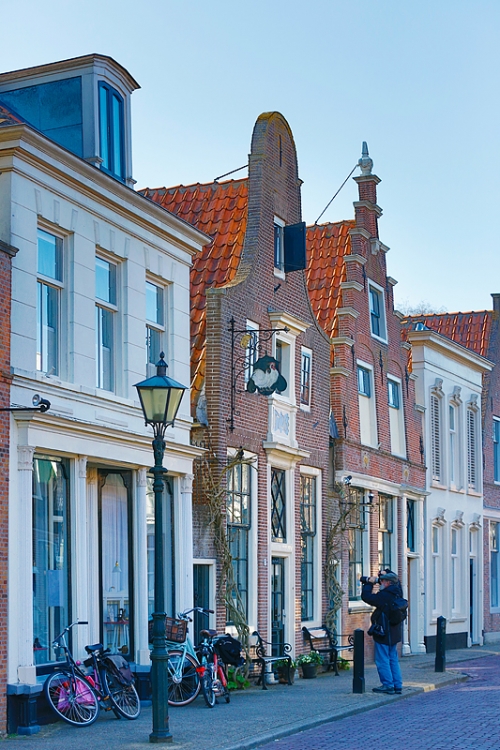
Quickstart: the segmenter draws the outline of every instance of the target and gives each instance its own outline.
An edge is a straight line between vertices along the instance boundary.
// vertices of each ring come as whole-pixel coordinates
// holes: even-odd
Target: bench
[[[304,625],[302,628],[304,639],[309,645],[310,649],[322,654],[328,655],[327,671],[333,667],[336,676],[339,676],[338,665],[338,657],[340,652],[345,651],[352,651],[354,639],[352,633],[346,636],[342,635],[334,635],[326,625],[315,628],[308,628]],[[347,643],[343,645],[341,640],[347,640]]]
[[[262,688],[267,690],[266,677],[266,669],[267,665],[275,663],[279,661],[287,661],[287,677],[288,685],[292,685],[290,673],[292,659],[290,655],[292,648],[290,644],[284,642],[282,649],[283,653],[275,656],[268,655],[266,652],[266,647],[272,647],[271,643],[263,640],[258,631],[254,631],[252,635],[257,638],[257,642],[255,651],[257,660],[261,667],[261,672],[257,682],[258,685],[262,681]]]

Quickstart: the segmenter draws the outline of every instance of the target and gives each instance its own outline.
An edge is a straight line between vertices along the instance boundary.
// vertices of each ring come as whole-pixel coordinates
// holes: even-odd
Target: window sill
[[[300,410],[305,413],[310,413],[311,411],[311,407],[310,405],[300,404]]]
[[[348,614],[361,613],[365,613],[363,612],[369,613],[373,611],[373,607],[365,603],[364,601],[350,600],[348,604]]]
[[[449,619],[450,624],[451,623],[465,622],[467,621],[467,617],[462,615],[462,616],[459,615],[455,616],[451,615],[453,616]]]
[[[388,345],[388,339],[377,335],[370,331],[372,337],[381,343]]]
[[[280,279],[285,280],[286,276],[284,270],[274,267],[274,276]]]

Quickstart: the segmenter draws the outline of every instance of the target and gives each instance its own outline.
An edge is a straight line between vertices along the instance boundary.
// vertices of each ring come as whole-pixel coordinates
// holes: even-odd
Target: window
[[[379,569],[383,569],[387,568],[392,569],[392,551],[393,529],[394,502],[392,497],[383,495],[379,495],[379,520],[378,543],[378,557]]]
[[[33,474],[33,642],[35,664],[65,660],[65,656],[60,649],[53,649],[52,640],[70,623],[69,598],[69,498],[66,465],[63,461],[49,459],[35,458]]]
[[[494,482],[500,482],[500,420],[494,417],[493,424],[493,445],[494,467]]]
[[[316,524],[316,478],[308,475],[301,475],[301,600],[301,617],[302,621],[312,620],[314,616],[314,569]]]
[[[391,446],[391,452],[395,455],[403,456],[406,455],[404,421],[404,411],[402,407],[401,392],[401,383],[395,379],[389,378],[387,380],[389,413],[389,422]]]
[[[440,527],[433,525],[432,528],[432,608],[435,613],[438,608],[439,595],[440,575]]]
[[[258,336],[259,325],[247,319],[246,328],[248,333],[244,335],[249,339],[244,338],[247,342],[245,346],[246,351],[245,356],[245,382],[247,384],[253,372],[254,366],[259,357]]]
[[[228,530],[228,537],[231,553],[234,579],[246,615],[248,615],[249,563],[249,541],[251,525],[251,466],[247,464],[235,464],[229,471],[227,477],[227,503],[226,507]],[[228,625],[232,622],[228,611],[227,616]]]
[[[101,81],[99,87],[99,125],[101,169],[122,180],[125,176],[124,161],[124,127],[123,100],[116,90]]]
[[[279,395],[289,399],[290,393],[291,369],[291,349],[290,344],[276,337],[275,346],[275,357],[278,364],[277,368],[284,378],[288,386]]]
[[[286,502],[285,471],[273,468],[271,470],[271,526],[272,540],[275,542],[286,542],[287,538],[286,527]]]
[[[385,319],[384,293],[381,287],[379,287],[370,282],[368,286],[369,296],[370,325],[371,329],[371,334],[375,337],[385,341],[387,340],[386,324]]]
[[[373,392],[373,371],[367,367],[359,364],[357,368],[358,392],[359,420],[360,432],[360,440],[362,444],[377,447],[377,432],[375,406],[375,398],[372,396]]]
[[[174,617],[175,611],[174,595],[175,589],[175,561],[174,557],[175,543],[174,500],[171,479],[165,477],[162,511],[162,539],[166,573],[164,577],[165,591],[165,605],[167,614]],[[148,606],[148,618],[154,611],[155,554],[155,499],[153,485],[153,477],[148,474],[146,488],[147,551]]]
[[[365,396],[369,398],[371,397],[371,371],[359,365],[357,369],[358,377],[358,393]]]
[[[476,491],[478,487],[477,466],[477,443],[476,420],[476,412],[471,408],[467,408],[467,439],[468,461],[467,465],[468,483],[468,488]]]
[[[365,548],[366,518],[362,491],[351,488],[349,492],[349,502],[352,508],[350,513],[348,533],[349,571],[348,587],[350,600],[361,600],[361,585],[359,579],[363,573],[365,566],[365,559],[368,559]]]
[[[456,487],[459,485],[458,476],[458,441],[457,437],[458,429],[457,407],[451,403],[449,406],[449,450],[450,454],[449,458],[450,464],[450,484]]]
[[[276,270],[283,271],[284,269],[284,223],[275,218],[274,223],[274,264]]]
[[[116,311],[116,265],[96,256],[96,387],[109,391],[113,391],[113,343],[114,315]]]
[[[406,508],[407,506],[407,545],[408,551],[412,552],[416,552],[416,501],[411,499],[407,499]]]
[[[156,363],[158,362],[160,353],[163,349],[162,341],[164,332],[164,289],[153,283],[148,281],[146,284],[146,339],[147,361],[147,376],[150,377],[156,375]]]
[[[451,578],[452,610],[458,613],[461,609],[460,595],[461,589],[460,562],[461,529],[451,527]]]
[[[499,542],[500,524],[497,522],[490,521],[490,585],[491,589],[490,596],[490,604],[491,608],[496,608],[500,607],[500,597],[499,593],[500,585],[500,573],[499,550]]]
[[[37,230],[37,270],[38,274],[37,285],[37,355],[36,364],[37,370],[49,374],[59,375],[60,320],[62,283],[63,276],[62,257],[63,240],[41,229]]]
[[[431,393],[430,402],[430,411],[431,451],[431,458],[432,480],[436,482],[441,482],[442,476],[441,453],[441,428],[440,401],[439,397]]]
[[[301,374],[300,397],[301,406],[311,406],[311,373],[312,351],[303,348],[301,354]]]

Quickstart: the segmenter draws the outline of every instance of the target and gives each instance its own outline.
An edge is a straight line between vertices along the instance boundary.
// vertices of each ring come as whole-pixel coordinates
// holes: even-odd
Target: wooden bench
[[[281,661],[287,661],[287,680],[289,685],[292,685],[290,674],[291,664],[292,660],[290,655],[292,648],[290,644],[286,643],[283,644],[283,651],[280,655],[272,656],[266,653],[266,647],[272,647],[271,643],[263,640],[258,631],[254,631],[252,635],[257,638],[257,642],[255,650],[256,658],[261,667],[261,672],[257,682],[258,685],[262,681],[262,688],[267,690],[266,677],[266,668],[268,664],[272,664]]]
[[[328,660],[327,669],[333,668],[337,676],[339,675],[338,666],[338,657],[340,652],[345,651],[352,651],[354,639],[352,633],[346,636],[342,635],[335,635],[325,625],[315,628],[308,628],[304,625],[302,628],[304,639],[309,645],[310,649],[322,654],[328,655]],[[342,644],[343,640],[348,642]]]

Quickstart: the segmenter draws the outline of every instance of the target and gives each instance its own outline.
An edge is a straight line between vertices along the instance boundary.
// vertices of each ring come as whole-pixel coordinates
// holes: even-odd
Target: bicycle
[[[140,701],[134,685],[130,681],[133,675],[122,676],[120,669],[114,665],[109,656],[110,652],[101,643],[84,647],[90,657],[82,663],[91,672],[85,672],[81,667],[81,662],[74,659],[67,644],[66,635],[76,625],[89,624],[85,621],[74,622],[65,628],[53,641],[53,648],[63,650],[66,660],[47,679],[44,684],[44,692],[49,704],[58,716],[73,726],[88,726],[95,722],[98,717],[101,706],[107,711],[112,710],[118,719],[122,717],[132,720],[138,718],[140,711]]]
[[[213,630],[203,630],[199,632],[203,640],[197,649],[199,657],[200,665],[198,672],[200,679],[203,696],[208,707],[213,708],[216,702],[218,697],[224,697],[226,703],[230,703],[230,694],[227,685],[227,678],[224,664],[220,658],[217,649],[217,632]]]
[[[172,706],[184,706],[195,700],[200,691],[200,681],[198,671],[200,664],[195,650],[191,641],[187,635],[188,629],[188,623],[193,621],[188,615],[193,612],[199,612],[207,616],[213,614],[213,610],[195,607],[178,614],[176,618],[166,617],[165,630],[167,640],[168,658],[168,704]]]

